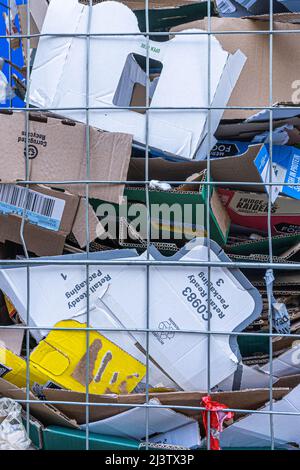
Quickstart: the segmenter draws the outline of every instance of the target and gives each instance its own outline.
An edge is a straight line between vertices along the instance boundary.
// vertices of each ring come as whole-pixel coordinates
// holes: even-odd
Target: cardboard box
[[[78,185],[65,183],[59,185],[54,182],[73,181],[87,181],[86,154],[86,126],[82,124],[68,121],[47,115],[31,114],[29,124],[29,143],[30,181],[46,182],[51,187],[63,188],[72,194],[86,197],[86,187],[84,183]],[[132,137],[126,134],[103,132],[94,128],[90,128],[90,172],[95,181],[126,181],[128,167],[131,154]],[[24,160],[24,153],[26,145],[25,118],[23,112],[15,112],[11,114],[0,113],[0,138],[2,143],[1,182],[6,183],[13,183],[26,180],[26,174]],[[111,202],[119,203],[119,199],[123,194],[124,187],[120,185],[93,183],[89,185],[91,197],[99,197],[104,200]],[[9,159],[5,158],[9,154]]]
[[[291,146],[283,145],[272,145],[272,162],[274,170],[273,174],[275,178],[274,182],[278,182],[279,189],[281,194],[300,200],[300,184],[298,187],[296,183],[300,182],[300,149]],[[220,141],[215,147],[212,152],[211,157],[237,156],[237,157],[242,155],[247,151],[249,144],[244,142]],[[269,155],[271,153],[269,144],[264,144]],[[263,179],[263,173],[266,171],[264,166],[261,171]],[[280,183],[288,183],[292,186],[286,185],[280,185]],[[271,156],[269,156],[269,160],[271,161]]]
[[[44,442],[43,450],[66,450],[68,451],[73,450],[80,451],[78,450],[86,451],[86,433],[76,429],[72,429],[56,426],[48,426],[43,432],[43,444]],[[90,432],[88,440],[90,450],[103,450],[107,451],[111,450],[117,451],[121,450],[128,451],[139,450],[140,442],[131,439],[101,435]]]
[[[263,193],[259,193],[240,191],[234,189],[219,188],[218,192],[222,201],[226,208],[232,223],[233,224],[240,227],[246,227],[252,230],[266,235],[268,232],[268,195]],[[276,200],[272,205],[271,219],[272,235],[283,234],[292,234],[300,231],[299,201],[285,196],[278,196]]]
[[[147,39],[138,35],[140,31],[135,13],[119,2],[103,2],[93,6],[91,32],[107,34],[105,41],[98,41],[96,37],[91,36],[91,55],[93,59],[90,65],[91,89],[89,104],[91,108],[96,107],[102,109],[90,110],[90,124],[102,129],[133,134],[135,142],[145,144],[146,115],[123,108],[130,107],[134,89],[137,84],[144,88],[149,84],[150,90],[151,104],[149,112],[149,146],[189,159],[202,158],[207,154],[208,142],[208,106],[222,107],[226,105],[246,60],[245,55],[238,51],[230,55],[213,36],[210,41],[211,49],[214,58],[210,84],[211,103],[207,103],[208,89],[208,39],[203,35],[179,35],[169,41],[159,42],[150,40],[148,50],[151,61],[162,70],[158,80],[148,83],[148,78],[139,61],[144,61],[147,54]],[[47,12],[31,75],[30,95],[28,100],[32,106],[51,108],[55,107],[64,108],[72,107],[86,108],[86,78],[85,74],[86,50],[82,37],[71,37],[75,33],[87,34],[88,6],[78,4],[78,0],[59,1],[52,0]],[[86,111],[71,111],[65,110],[64,116],[86,123]],[[211,126],[212,134],[217,128],[222,112],[212,113]],[[203,108],[192,110],[157,110],[162,107],[186,107]],[[130,37],[111,38],[108,33],[132,33]],[[81,80],[73,80],[74,72],[82,69]],[[50,37],[46,35],[50,33],[68,33],[70,37],[64,36]]]
[[[254,34],[258,31],[269,31],[270,26],[268,21],[254,21],[249,19],[227,18],[211,18],[211,30],[216,36],[223,48],[233,54],[239,49],[248,58],[229,101],[228,106],[251,107],[252,109],[236,110],[227,110],[224,114],[223,119],[244,120],[252,115],[254,106],[269,107],[270,101],[269,80],[265,77],[269,77],[270,63],[270,42],[268,34]],[[287,34],[274,34],[273,74],[272,103],[290,102],[293,91],[292,84],[299,79],[300,57],[296,46],[298,38],[296,31],[300,28],[297,24],[277,22],[275,21],[273,27],[274,31],[280,31],[287,30],[292,32]],[[171,31],[180,31],[193,28],[208,31],[208,20],[204,19],[175,27]],[[239,32],[242,34],[223,34],[217,35],[218,31],[230,31]],[[253,34],[243,34],[244,31],[253,32]],[[237,124],[233,121],[232,126]]]
[[[226,250],[230,253],[240,255],[261,255],[269,254],[269,240],[267,236],[265,238],[257,240],[251,240],[243,242],[234,243],[226,246]],[[300,241],[300,232],[295,234],[289,234],[273,236],[272,239],[272,246],[274,255],[279,257],[290,249],[298,245]]]
[[[57,191],[41,186],[32,185],[27,196],[27,204],[26,219],[24,227],[24,238],[28,251],[40,256],[62,255],[67,235],[73,233],[78,244],[82,248],[86,246],[86,230],[85,223],[86,199],[66,192]],[[0,188],[0,242],[11,241],[21,245],[20,234],[27,188],[21,186],[2,184]],[[89,205],[89,225],[90,241],[95,240],[101,232],[101,225],[91,207]]]
[[[247,151],[237,158],[231,157],[216,159],[212,159],[210,163],[211,175],[211,180],[219,186],[232,187],[236,189],[259,192],[266,191],[265,183],[269,182],[269,155],[265,145],[259,145],[252,145],[248,147]],[[183,184],[190,175],[207,169],[207,161],[174,162],[159,158],[151,158],[149,161],[149,179],[161,181],[177,181]],[[128,174],[128,181],[144,181],[145,169],[145,161],[140,158],[133,158],[131,161]],[[280,187],[274,184],[272,194],[273,201],[277,198]],[[280,184],[280,177],[276,180],[276,175],[273,170],[272,182]]]
[[[208,190],[210,195],[210,237],[221,246],[226,243],[230,227],[230,218],[221,203],[216,189],[212,186],[202,185],[201,182],[207,181],[207,173],[204,169],[201,173],[192,176],[188,179],[189,183],[195,182],[195,184],[189,184],[178,186],[166,191],[151,189],[148,190],[149,197],[151,224],[151,240],[155,243],[176,243],[182,246],[188,240],[195,237],[207,237],[207,214]],[[126,200],[124,206],[115,207],[119,218],[125,217],[129,224],[134,217],[130,215],[132,205],[142,205],[146,208],[146,200],[147,196],[145,187],[126,186],[124,193]],[[140,239],[147,243],[147,221],[144,219],[143,229],[139,231],[138,235]],[[97,214],[101,206],[101,201],[91,199],[91,204]],[[171,211],[176,206],[181,210],[173,213]],[[170,208],[169,212],[164,209]],[[189,208],[189,212],[185,209]]]
[[[197,239],[192,241],[171,258],[165,258],[152,247],[150,251],[150,259],[168,261],[171,265],[150,266],[150,323],[147,327],[154,330],[149,339],[149,353],[152,359],[169,378],[181,389],[207,388],[207,335],[198,334],[207,331],[208,313],[208,289],[211,290],[210,304],[211,330],[222,331],[228,334],[211,336],[211,382],[214,386],[234,372],[240,358],[236,338],[233,332],[242,330],[261,314],[262,302],[259,294],[238,269],[232,268],[211,268],[211,284],[207,280],[207,267],[192,266],[184,268],[173,265],[171,261],[204,262],[211,260],[228,262],[228,258],[214,241],[210,241],[210,252],[205,239]],[[142,261],[146,259],[146,253],[140,256],[121,250],[121,251],[93,254],[93,260],[99,259],[99,265],[90,266],[90,309],[103,310],[110,317],[118,321],[119,328],[130,330],[135,342],[140,344],[143,352],[147,349],[146,336],[138,331],[145,329],[147,322],[147,292],[145,280],[146,268],[142,263],[119,267],[116,263],[102,266],[101,260],[105,260]],[[68,265],[62,270],[50,265],[31,267],[30,325],[38,326],[41,330],[40,334],[48,334],[42,329],[52,327],[58,320],[75,318],[80,315],[86,317],[86,302],[87,290],[85,266]],[[21,319],[25,322],[27,309],[26,268],[10,268],[0,270],[0,287],[7,295],[15,306]],[[93,316],[92,326],[101,331],[103,327],[103,314]],[[161,298],[165,299],[165,308],[161,310]],[[82,259],[82,257],[73,255],[73,259]],[[185,330],[196,332],[183,334]],[[38,338],[36,330],[32,333]]]

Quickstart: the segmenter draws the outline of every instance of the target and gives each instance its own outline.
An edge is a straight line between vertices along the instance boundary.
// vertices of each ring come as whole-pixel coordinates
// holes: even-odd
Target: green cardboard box
[[[202,184],[206,181],[207,173],[205,169],[201,172],[191,176],[186,184],[178,186],[166,191],[158,189],[149,189],[149,203],[151,218],[151,241],[158,245],[162,243],[167,245],[174,244],[180,247],[190,240],[196,237],[207,237],[207,218],[208,190],[210,195],[210,206],[209,210],[210,218],[210,238],[218,243],[222,248],[226,243],[230,227],[230,219],[226,210],[222,203],[214,186]],[[141,240],[147,241],[147,213],[146,208],[147,194],[145,186],[127,186],[124,192],[125,202],[119,206],[115,206],[117,221],[125,220],[133,227],[133,221],[140,220],[139,232]],[[95,211],[99,215],[102,202],[94,199],[90,201]]]
[[[84,431],[56,426],[49,426],[44,430],[43,434],[44,450],[86,450],[86,434]],[[89,433],[89,450],[138,450],[140,443],[134,440],[118,437],[107,436],[93,433]]]

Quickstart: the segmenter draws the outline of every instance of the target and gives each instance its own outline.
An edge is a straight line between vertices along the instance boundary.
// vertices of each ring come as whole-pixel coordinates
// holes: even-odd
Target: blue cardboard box
[[[292,146],[282,146],[274,145],[272,154],[273,172],[272,181],[278,183],[278,186],[276,186],[274,192],[300,200],[300,149]],[[232,156],[239,156],[245,153],[251,144],[246,142],[224,141],[219,141],[211,151],[211,158],[220,158]],[[269,178],[270,150],[269,144],[263,145],[264,151],[260,151],[254,162],[261,176],[263,181],[268,182]],[[282,183],[286,183],[286,185],[282,185]]]

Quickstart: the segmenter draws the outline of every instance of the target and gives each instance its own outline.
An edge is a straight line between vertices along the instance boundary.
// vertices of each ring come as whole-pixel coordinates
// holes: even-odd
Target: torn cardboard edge
[[[31,391],[28,398],[34,402],[30,404],[30,413],[44,425],[46,426],[51,425],[67,427],[67,428],[80,429],[75,420],[69,418],[60,411],[54,406],[49,404],[44,403],[38,399],[36,397]],[[1,378],[0,379],[0,395],[10,398],[17,401],[20,400],[26,400],[27,398],[26,389],[21,389]],[[23,403],[22,406],[26,411],[26,403]]]

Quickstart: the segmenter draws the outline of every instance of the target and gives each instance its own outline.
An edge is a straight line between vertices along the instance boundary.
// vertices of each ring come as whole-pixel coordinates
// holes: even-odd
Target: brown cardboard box
[[[24,228],[24,238],[28,251],[40,256],[52,256],[62,254],[64,247],[66,238],[68,234],[73,233],[80,247],[85,247],[86,243],[85,212],[87,206],[84,198],[64,192],[53,190],[44,186],[37,186],[33,185],[29,188],[40,194],[65,201],[65,203],[59,229],[60,230],[56,231],[41,227],[26,220]],[[10,241],[21,245],[21,240],[20,233],[21,229],[22,217],[15,214],[6,215],[0,212],[0,242]],[[90,241],[95,240],[100,232],[101,226],[91,206],[89,204],[89,217]]]
[[[268,32],[270,28],[268,21],[255,21],[251,19],[225,18],[211,18],[211,30],[216,36],[225,50],[231,53],[235,52],[239,49],[246,55],[247,60],[230,100],[227,106],[256,107],[254,106],[264,107],[269,106],[270,90],[269,83],[270,61],[270,41]],[[272,104],[279,102],[291,102],[294,90],[292,86],[293,82],[299,80],[300,58],[298,47],[298,33],[276,34],[276,31],[289,30],[287,31],[299,30],[299,25],[290,23],[274,22],[273,47],[273,91]],[[175,27],[170,31],[180,31],[195,28],[208,31],[208,18]],[[227,110],[224,114],[224,119],[244,119],[256,113],[255,109],[249,110]],[[264,30],[267,34],[242,34],[246,31],[255,33]],[[220,31],[232,31],[234,34],[216,34]]]
[[[31,114],[29,124],[29,147],[30,181],[44,182],[49,186],[63,188],[76,195],[86,196],[86,184],[57,184],[57,182],[70,181],[87,181],[86,150],[86,128],[84,124],[39,114]],[[94,181],[125,181],[127,177],[128,167],[131,155],[132,138],[129,134],[103,132],[91,126],[90,131],[90,173]],[[0,133],[1,149],[0,160],[1,164],[0,181],[4,183],[13,183],[26,180],[24,153],[26,147],[25,116],[23,112],[15,112],[11,114],[0,112]],[[119,184],[100,184],[93,183],[89,184],[90,196],[114,203],[119,203],[119,197],[123,195],[124,186]]]
[[[254,161],[262,148],[262,145],[251,145],[245,153],[238,158],[234,157],[227,157],[213,160],[210,162],[211,172],[211,179],[216,183],[234,183],[232,186],[236,189],[264,192],[265,188],[260,175],[254,163]],[[161,158],[154,158],[149,160],[149,179],[164,181],[176,181],[184,183],[187,178],[194,173],[198,173],[207,168],[207,161],[193,161],[173,162],[165,160]],[[143,181],[145,176],[145,160],[141,158],[132,158],[130,164],[128,175],[128,181]],[[258,186],[252,184],[247,186],[247,183],[258,183]]]

